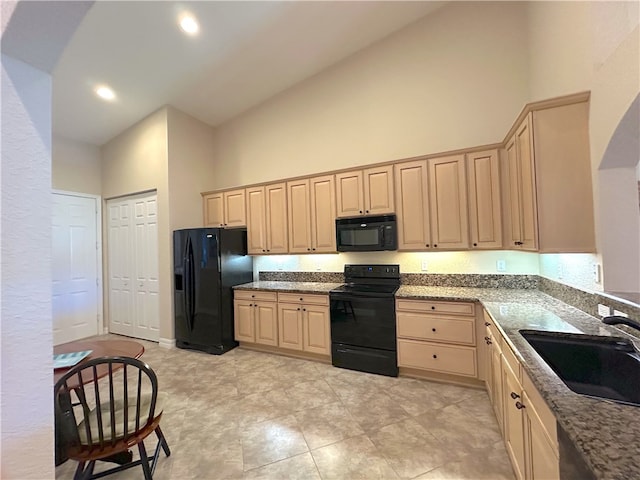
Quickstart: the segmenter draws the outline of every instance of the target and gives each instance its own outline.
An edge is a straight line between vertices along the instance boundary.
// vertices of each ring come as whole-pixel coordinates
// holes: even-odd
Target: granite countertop
[[[640,428],[637,421],[640,408],[587,397],[572,392],[547,365],[520,334],[519,329],[528,329],[580,333],[592,335],[615,336],[630,338],[640,350],[640,339],[626,334],[617,328],[608,326],[582,311],[537,290],[528,289],[524,290],[496,288],[445,287],[402,285],[396,293],[396,298],[480,302],[494,320],[530,378],[555,415],[559,426],[563,429],[596,477],[604,479],[621,479],[640,478]],[[240,290],[267,290],[280,292],[313,293],[319,294],[326,293],[342,284],[337,283],[269,281],[259,281],[233,287]]]
[[[331,290],[343,284],[342,283],[308,282],[267,281],[258,281],[234,286],[233,288],[237,290],[264,290],[280,292],[318,294],[327,293]]]
[[[604,324],[597,319],[550,296],[536,290],[524,290],[472,288],[401,286],[395,296],[399,298],[468,301],[479,301],[494,320],[522,364],[525,371],[556,416],[558,424],[565,432],[594,474],[596,478],[609,479],[640,478],[640,427],[637,420],[640,413],[640,407],[630,406],[583,396],[571,391],[539,356],[519,332],[520,329],[528,329],[580,333],[592,335],[615,336],[631,339],[639,349],[640,340],[617,329]]]

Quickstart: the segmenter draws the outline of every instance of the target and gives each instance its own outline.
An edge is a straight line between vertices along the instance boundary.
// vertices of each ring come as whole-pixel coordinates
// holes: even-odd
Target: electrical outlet
[[[496,267],[497,271],[501,272],[505,272],[506,270],[506,261],[504,260],[497,260],[496,263]]]
[[[563,279],[564,275],[564,268],[562,263],[558,263],[557,268],[557,275],[558,279]]]
[[[602,304],[598,304],[598,315],[602,317],[605,317],[610,315],[610,307],[607,306]]]
[[[422,260],[421,265],[421,270],[424,272],[428,271],[428,264],[427,260]]]
[[[593,278],[595,283],[600,284],[601,282],[601,265],[597,263],[593,263]]]
[[[625,317],[628,318],[628,314],[625,313],[614,309],[614,315],[619,316]]]

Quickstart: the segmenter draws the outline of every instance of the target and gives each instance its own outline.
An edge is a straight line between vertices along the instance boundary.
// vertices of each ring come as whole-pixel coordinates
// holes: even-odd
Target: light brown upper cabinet
[[[467,154],[466,158],[469,205],[469,224],[471,249],[496,248],[502,248],[502,231],[499,168],[499,159],[498,150],[488,150],[490,151],[476,152]]]
[[[277,254],[287,253],[288,249],[287,222],[287,206],[286,195],[287,191],[285,182],[246,189],[247,203],[247,215],[248,219],[247,226],[248,250],[249,254]]]
[[[435,249],[462,249],[469,248],[468,223],[465,164],[464,154],[445,157],[428,159],[427,163],[429,178],[429,197],[431,236],[431,246]]]
[[[245,189],[232,190],[234,191],[217,192],[203,195],[204,222],[204,226],[225,228],[246,227]]]
[[[373,215],[394,213],[393,178],[393,165],[385,166],[339,173],[335,175],[336,181],[337,217],[351,217],[363,215]]]
[[[323,253],[336,251],[335,224],[335,185],[333,175],[291,181],[287,183],[288,203],[289,247],[289,253]]]
[[[398,235],[398,250],[423,250],[430,247],[430,234],[428,201],[427,160],[419,160],[395,164],[394,169]]]
[[[507,244],[505,246],[548,253],[583,253],[595,251],[595,235],[593,211],[593,199],[588,129],[588,102],[581,102],[562,106],[537,110],[529,113],[506,144],[504,166],[508,184],[505,209],[509,212],[505,217],[508,221],[505,230]]]

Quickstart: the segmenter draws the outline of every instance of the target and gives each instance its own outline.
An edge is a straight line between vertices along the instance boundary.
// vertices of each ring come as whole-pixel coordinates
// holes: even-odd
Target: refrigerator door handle
[[[194,328],[195,316],[195,272],[194,263],[193,246],[190,238],[189,240],[188,249],[188,256],[189,270],[188,274],[189,282],[189,288],[188,292],[189,300],[189,308],[188,312],[189,326],[191,332]]]
[[[191,291],[192,287],[191,282],[191,255],[190,257],[191,238],[187,237],[183,259],[184,271],[184,289],[183,300],[185,317],[187,326],[190,332],[192,331],[192,323],[190,301]]]

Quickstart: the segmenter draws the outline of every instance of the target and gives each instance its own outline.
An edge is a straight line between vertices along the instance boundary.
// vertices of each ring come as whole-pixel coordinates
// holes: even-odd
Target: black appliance
[[[206,228],[177,230],[173,232],[174,252],[174,313],[176,345],[181,348],[195,349],[214,354],[222,354],[238,345],[234,338],[233,299],[232,286],[253,281],[253,258],[247,255],[247,230]]]
[[[398,376],[396,336],[395,293],[400,285],[399,265],[344,265],[345,284],[330,291],[330,310],[332,353],[332,365],[339,367],[390,376]]]
[[[372,251],[397,250],[397,224],[395,215],[385,215],[383,216],[375,216],[340,219],[336,219],[336,229],[337,251]]]

